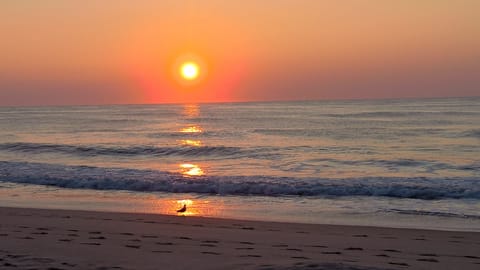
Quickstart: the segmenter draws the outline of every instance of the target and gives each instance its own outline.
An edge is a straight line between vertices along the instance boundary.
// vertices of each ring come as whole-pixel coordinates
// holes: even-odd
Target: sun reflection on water
[[[180,169],[180,173],[186,176],[200,176],[204,175],[204,172],[198,165],[194,164],[186,163],[184,163],[179,165]]]
[[[204,171],[196,164],[188,163],[187,162],[179,164],[181,174],[187,177],[200,176],[204,175]],[[195,104],[189,104],[183,106],[183,115],[188,118],[198,117],[200,114],[199,106]],[[180,132],[190,134],[200,133],[203,132],[202,128],[197,124],[193,123],[181,129]],[[202,141],[198,140],[194,140],[187,137],[180,140],[180,144],[182,145],[200,147],[198,146],[202,146]]]
[[[203,131],[201,127],[197,125],[192,125],[194,126],[189,126],[181,129],[180,132],[185,133],[199,133],[203,132]]]
[[[202,146],[202,142],[199,140],[191,140],[187,139],[185,140],[181,140],[181,144],[183,145],[192,146]]]

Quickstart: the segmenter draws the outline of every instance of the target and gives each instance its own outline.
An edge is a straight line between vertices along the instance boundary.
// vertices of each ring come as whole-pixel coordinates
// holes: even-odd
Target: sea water
[[[326,101],[145,105],[119,105],[52,107],[0,107],[0,206],[13,206],[139,212],[174,214],[177,207],[188,204],[187,215],[193,215],[278,221],[470,230],[480,230],[480,98],[450,98],[442,99],[367,100],[359,101]]]

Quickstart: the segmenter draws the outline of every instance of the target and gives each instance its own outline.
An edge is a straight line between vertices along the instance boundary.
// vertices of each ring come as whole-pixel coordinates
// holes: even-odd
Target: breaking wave
[[[246,196],[250,195],[269,196],[325,196],[329,197],[346,196],[379,196],[399,198],[410,198],[430,200],[435,199],[480,199],[480,180],[475,178],[423,178],[379,177],[335,179],[252,176],[205,176],[187,177],[180,174],[153,170],[145,170],[118,168],[108,168],[84,166],[71,166],[36,163],[0,161],[0,181],[7,182],[44,185],[76,189],[119,190],[150,192],[193,193]]]

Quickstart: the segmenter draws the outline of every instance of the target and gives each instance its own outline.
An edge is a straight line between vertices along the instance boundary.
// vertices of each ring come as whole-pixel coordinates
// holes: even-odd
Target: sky
[[[56,105],[225,102],[292,100],[354,99],[480,96],[480,0],[412,0],[396,1],[374,0],[369,1],[271,0],[226,1],[222,0],[184,1],[173,0],[155,1],[140,0],[68,1],[5,0],[0,2],[0,106],[35,105]],[[198,67],[198,77],[191,81],[183,79],[178,69],[184,62],[194,62]]]

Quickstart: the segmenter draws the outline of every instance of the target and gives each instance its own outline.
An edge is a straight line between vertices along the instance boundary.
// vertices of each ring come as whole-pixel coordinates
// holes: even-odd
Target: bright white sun
[[[193,80],[197,78],[199,74],[199,68],[197,64],[193,62],[186,62],[182,64],[180,68],[180,72],[182,77],[187,80]]]

